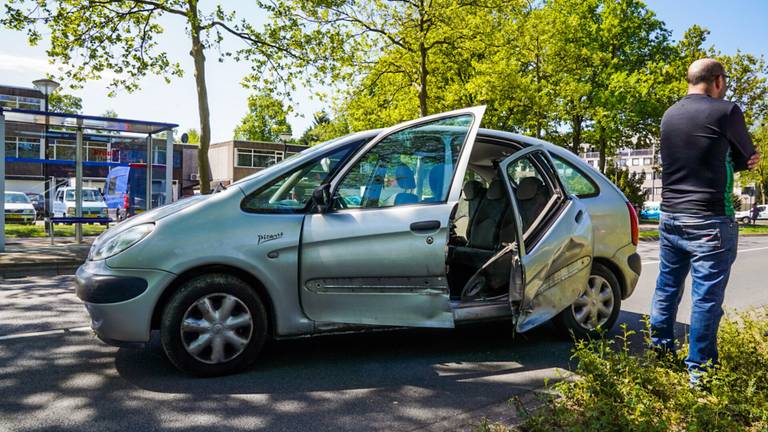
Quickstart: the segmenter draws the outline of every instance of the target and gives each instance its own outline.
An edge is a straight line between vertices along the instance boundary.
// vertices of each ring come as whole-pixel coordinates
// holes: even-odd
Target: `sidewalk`
[[[85,237],[82,244],[76,244],[73,238],[60,238],[55,238],[55,244],[51,246],[49,238],[12,238],[6,240],[6,252],[0,254],[0,279],[30,276],[73,274],[78,266],[84,262],[90,249],[90,245],[95,237]]]

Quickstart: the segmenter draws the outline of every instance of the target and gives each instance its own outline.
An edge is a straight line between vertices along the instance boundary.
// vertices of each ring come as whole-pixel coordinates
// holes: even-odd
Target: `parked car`
[[[45,216],[45,198],[43,194],[36,193],[32,192],[25,192],[25,194],[29,198],[35,209],[36,213],[36,218],[42,220]]]
[[[100,190],[96,188],[82,187],[82,217],[87,218],[108,218],[108,213],[107,208]],[[52,207],[54,217],[72,217],[76,216],[76,208],[75,187],[64,187],[57,190]],[[99,222],[103,225],[108,225],[104,222]]]
[[[751,217],[752,211],[751,207],[747,210],[743,211],[739,211],[735,213],[735,219],[745,224],[750,224],[752,220]],[[768,205],[757,205],[760,212],[757,219],[760,220],[764,220],[768,219]]]
[[[36,211],[31,201],[24,193],[18,192],[6,191],[4,195],[4,216],[6,223],[34,224],[36,220]]]
[[[640,217],[642,220],[659,221],[661,213],[660,208],[660,202],[656,201],[648,201],[644,203],[643,209],[640,212]]]
[[[117,220],[121,220],[140,213],[146,211],[147,174],[146,163],[134,163],[127,166],[112,167],[109,172],[105,183],[104,198],[112,218]],[[153,166],[152,193],[152,208],[165,204],[165,191],[164,168]]]
[[[234,373],[253,364],[266,338],[287,338],[384,326],[453,328],[456,324],[489,319],[514,320],[516,332],[525,332],[551,319],[563,332],[585,337],[614,326],[623,300],[632,294],[641,270],[636,213],[616,186],[569,151],[540,140],[501,131],[479,129],[484,106],[430,116],[381,130],[357,133],[318,145],[235,183],[216,194],[192,197],[130,218],[101,235],[92,246],[87,260],[76,272],[77,293],[92,317],[92,328],[103,341],[117,345],[147,343],[152,329],[159,329],[161,344],[170,361],[183,372],[204,376]]]

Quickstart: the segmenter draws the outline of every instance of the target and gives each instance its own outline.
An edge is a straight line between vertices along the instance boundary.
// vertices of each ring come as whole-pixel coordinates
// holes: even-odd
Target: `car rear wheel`
[[[621,306],[621,294],[618,279],[609,269],[599,263],[593,263],[591,272],[585,289],[573,304],[555,317],[554,323],[562,333],[578,338],[594,337],[598,335],[598,329],[607,330],[611,329],[617,320]]]
[[[744,224],[750,224],[751,222],[751,218],[746,216],[741,218],[741,222]]]
[[[171,298],[164,310],[161,325],[161,342],[168,359],[181,371],[199,376],[216,376],[230,374],[242,371],[253,363],[262,347],[267,335],[267,318],[263,303],[249,285],[235,276],[224,274],[207,274],[187,281]]]

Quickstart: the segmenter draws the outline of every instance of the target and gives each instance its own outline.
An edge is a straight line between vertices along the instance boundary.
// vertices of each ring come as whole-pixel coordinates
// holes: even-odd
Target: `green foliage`
[[[248,97],[248,111],[234,131],[235,139],[242,140],[276,142],[280,141],[279,135],[283,133],[291,133],[291,128],[286,118],[291,109],[284,106],[283,102],[269,95],[263,94],[257,94]]]
[[[298,143],[302,145],[314,145],[332,139],[340,137],[348,133],[348,126],[344,123],[337,119],[332,119],[325,110],[315,113],[312,125],[306,130],[299,139]]]
[[[719,335],[720,364],[704,376],[701,386],[708,391],[692,390],[688,384],[688,374],[682,361],[688,348],[684,346],[677,356],[658,356],[651,351],[644,351],[638,342],[630,342],[635,332],[624,329],[623,335],[614,340],[604,339],[576,342],[574,357],[578,361],[575,371],[577,378],[560,382],[552,387],[559,395],[548,401],[542,409],[529,416],[519,430],[528,432],[549,431],[708,431],[762,431],[768,429],[768,339],[764,336],[768,328],[768,321],[764,311],[743,313],[722,322]],[[645,346],[649,341],[647,328],[642,342]]]
[[[82,114],[82,98],[72,95],[61,93],[59,90],[50,94],[48,101],[49,111],[73,114]]]
[[[643,191],[642,186],[645,180],[645,173],[630,172],[627,168],[619,168],[612,164],[607,164],[605,175],[621,190],[632,205],[637,209],[642,208],[645,200],[645,195]]]
[[[189,128],[186,132],[188,136],[188,144],[198,144],[199,146],[200,140],[200,136],[198,130],[194,128]]]

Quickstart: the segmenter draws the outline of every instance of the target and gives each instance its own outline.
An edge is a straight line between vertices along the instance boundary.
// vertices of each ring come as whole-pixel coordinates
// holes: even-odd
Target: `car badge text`
[[[283,236],[283,231],[278,233],[262,234],[258,234],[258,241],[257,245],[282,238]]]

